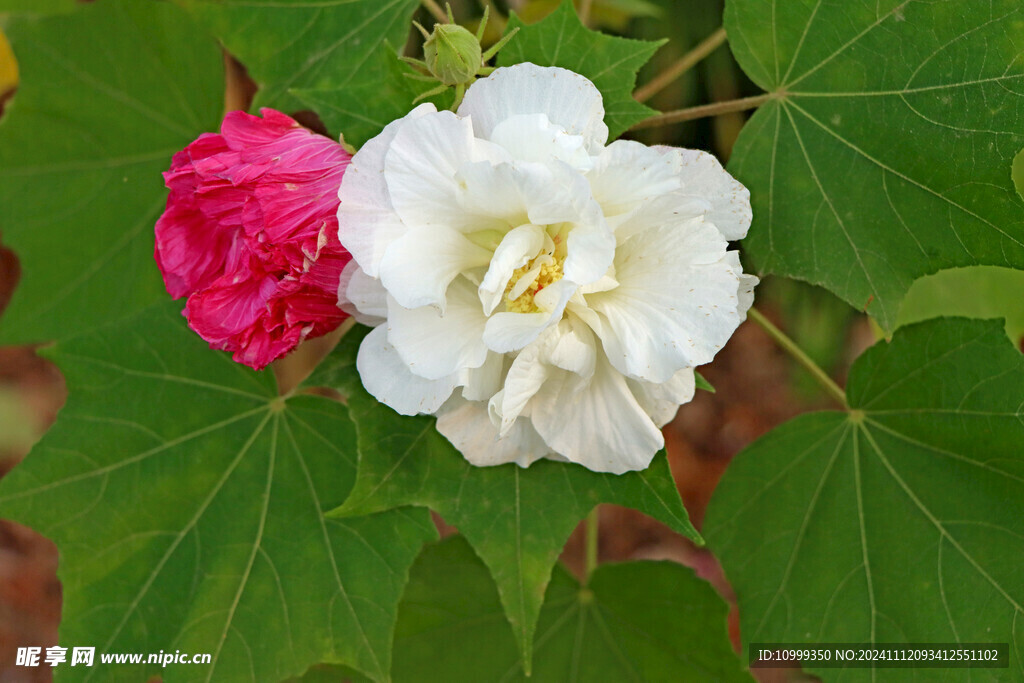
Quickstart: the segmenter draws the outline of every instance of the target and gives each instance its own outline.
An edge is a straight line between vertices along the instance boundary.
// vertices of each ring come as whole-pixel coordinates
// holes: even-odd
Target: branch
[[[780,93],[766,93],[761,95],[687,108],[653,116],[638,123],[631,127],[630,130],[637,130],[702,118],[733,112],[753,109],[769,101],[780,97]]]
[[[437,4],[436,0],[421,0],[422,5],[426,8],[438,23],[448,23],[448,16],[441,7]]]
[[[593,0],[582,0],[580,4],[578,15],[581,21],[585,26],[589,24],[590,17]]]
[[[659,92],[714,51],[725,42],[727,36],[724,28],[719,28],[678,60],[646,84],[635,91],[633,98],[642,103],[646,101]]]
[[[763,328],[774,340],[815,378],[832,398],[836,400],[844,409],[849,410],[845,392],[837,383],[798,346],[796,342],[789,337],[752,307],[748,312],[748,317],[754,322]]]

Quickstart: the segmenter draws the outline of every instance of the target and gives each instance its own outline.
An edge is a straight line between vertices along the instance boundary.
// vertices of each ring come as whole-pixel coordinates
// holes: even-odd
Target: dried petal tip
[[[188,297],[184,313],[191,327],[214,348],[232,352],[235,360],[258,370],[294,349],[303,340],[330,332],[347,316],[336,306],[340,273],[351,257],[337,240],[338,187],[352,156],[339,144],[304,128],[286,114],[263,108],[262,118],[237,111],[226,115],[219,134],[204,134],[173,158],[170,170],[163,175],[170,192],[165,212],[157,222],[155,256],[169,293],[175,298]]]

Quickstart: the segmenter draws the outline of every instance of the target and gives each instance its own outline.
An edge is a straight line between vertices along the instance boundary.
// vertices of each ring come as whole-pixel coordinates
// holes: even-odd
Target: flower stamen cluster
[[[556,258],[554,241],[550,241],[550,246],[527,264],[514,271],[505,290],[505,305],[507,311],[521,313],[532,313],[541,311],[535,300],[536,295],[545,288],[562,279],[564,275],[563,268],[565,257]]]

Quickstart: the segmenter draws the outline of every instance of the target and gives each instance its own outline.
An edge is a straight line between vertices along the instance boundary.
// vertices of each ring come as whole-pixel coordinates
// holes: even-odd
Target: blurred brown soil
[[[46,681],[51,679],[49,667],[28,668],[15,666],[17,647],[45,647],[57,644],[57,627],[61,606],[61,588],[56,576],[57,550],[52,542],[24,526],[0,519],[0,681],[7,683]],[[18,396],[35,433],[39,434],[52,423],[65,397],[64,379],[53,365],[39,358],[32,347],[0,347],[0,390],[11,391]],[[5,475],[25,454],[25,447],[2,446],[4,435],[0,435],[0,476]],[[0,300],[5,287],[0,279]]]

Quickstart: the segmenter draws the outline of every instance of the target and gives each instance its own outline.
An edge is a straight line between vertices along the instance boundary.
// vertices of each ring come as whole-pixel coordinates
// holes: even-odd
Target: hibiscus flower
[[[294,349],[302,340],[331,332],[348,316],[337,307],[337,288],[342,269],[351,258],[337,240],[337,191],[351,156],[340,144],[306,129],[285,114],[264,108],[261,118],[237,111],[226,114],[220,134],[205,133],[174,157],[164,177],[170,192],[165,212],[156,224],[155,256],[169,293],[175,298],[188,297],[184,313],[191,327],[214,348],[232,352],[234,360],[258,370]]]
[[[470,86],[456,114],[423,104],[370,140],[354,157],[339,189],[339,239],[354,258],[341,275],[340,295],[358,319],[375,326],[360,346],[357,367],[366,389],[401,414],[436,414],[438,429],[476,466],[515,462],[524,467],[543,457],[575,462],[597,471],[618,473],[645,468],[664,443],[660,429],[694,393],[694,368],[711,360],[745,318],[757,279],[742,272],[738,255],[727,242],[745,237],[751,218],[748,192],[707,153],[620,140],[608,145],[601,94],[589,80],[568,70],[522,64],[501,69]]]

